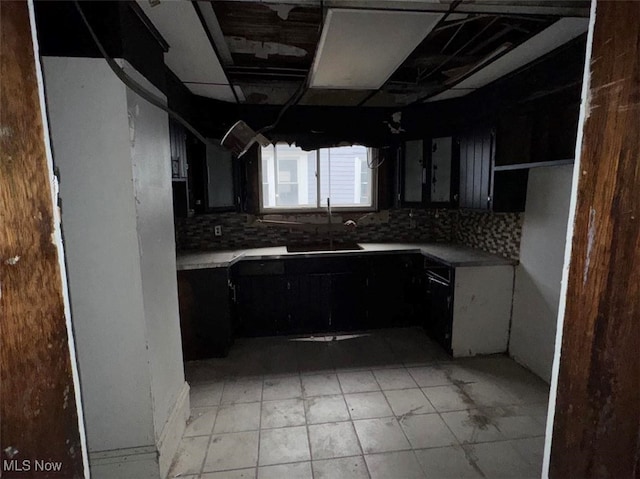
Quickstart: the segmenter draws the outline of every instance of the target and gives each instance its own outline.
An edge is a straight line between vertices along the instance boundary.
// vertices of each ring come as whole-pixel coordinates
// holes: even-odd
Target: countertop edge
[[[182,271],[213,268],[228,268],[241,260],[248,261],[253,261],[283,259],[305,259],[319,257],[330,257],[384,254],[406,254],[419,253],[426,257],[452,267],[505,266],[516,266],[518,261],[507,258],[503,258],[483,250],[475,250],[484,254],[496,256],[492,258],[457,261],[448,259],[428,250],[428,246],[419,244],[393,247],[390,243],[387,249],[370,249],[295,253],[251,254],[252,249],[240,250],[231,260],[200,262],[196,261],[191,264],[176,264],[177,271]],[[216,254],[216,251],[199,254]],[[236,254],[226,251],[219,254]],[[437,247],[447,247],[443,243]],[[450,245],[452,248],[459,245]],[[257,250],[266,248],[255,248]]]

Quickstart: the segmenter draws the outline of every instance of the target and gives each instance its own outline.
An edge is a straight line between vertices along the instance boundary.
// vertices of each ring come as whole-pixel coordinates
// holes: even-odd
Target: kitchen
[[[583,77],[590,15],[589,2],[533,2],[527,5],[485,2],[414,2],[401,6],[371,0],[366,6],[310,1],[139,2],[36,2],[33,8],[57,181],[79,373],[82,464],[96,477],[486,477],[538,477],[549,472],[549,446],[557,382],[558,330],[565,256],[584,95]]]
[[[540,465],[546,394],[544,383],[510,368],[512,363],[495,363],[515,375],[505,397],[481,397],[473,388],[495,387],[507,378],[492,372],[490,387],[483,372],[456,390],[460,376],[433,381],[423,376],[443,375],[440,365],[427,372],[423,366],[457,358],[506,353],[550,382],[561,264],[566,227],[578,117],[586,21],[568,18],[554,26],[559,38],[573,38],[539,62],[464,99],[452,110],[409,107],[362,133],[342,128],[330,136],[331,113],[290,113],[281,117],[282,133],[263,132],[289,142],[297,133],[318,132],[297,140],[305,149],[283,143],[252,146],[238,159],[219,145],[222,134],[207,146],[183,133],[176,146],[189,174],[174,181],[178,282],[184,359],[196,361],[186,368],[194,392],[208,391],[212,397],[195,399],[199,407],[183,443],[183,454],[199,458],[204,472],[229,469],[250,475],[256,453],[259,475],[353,477],[421,477],[421,470],[439,475],[478,474],[475,467],[488,476],[536,477]],[[494,448],[503,448],[504,461],[489,466],[485,456],[470,461],[491,437],[475,428],[479,446],[456,426],[460,409],[505,432]],[[267,438],[277,424],[295,435],[302,428],[301,411],[307,415],[309,451],[290,446],[291,454],[270,458]],[[365,427],[395,416],[387,431],[407,435],[409,443],[369,444]],[[220,457],[197,431],[210,428],[224,451],[236,448],[238,456]],[[218,19],[227,36],[240,35],[235,16],[221,7]],[[235,403],[213,385],[223,379],[225,388],[245,384],[247,397]],[[435,469],[429,449],[437,446],[453,469]],[[199,469],[179,454],[173,472],[190,475]],[[414,417],[392,400],[399,393],[416,400]],[[373,148],[340,145],[340,134],[352,135]],[[540,252],[536,235],[556,235],[559,240]],[[317,398],[308,380],[325,379],[328,389]],[[369,169],[364,185],[372,185],[362,201],[360,159]],[[332,414],[314,418],[316,404],[333,403]],[[517,266],[523,234],[529,265]],[[254,377],[265,378],[262,402],[255,392]],[[283,408],[276,413],[294,419],[270,422],[270,408]],[[296,8],[279,29],[296,28]],[[235,55],[234,71],[256,59]],[[259,451],[252,449],[253,429],[260,429]],[[354,369],[365,386],[349,388]],[[243,417],[238,425],[224,420],[234,411]],[[464,448],[457,448],[445,428],[450,428]],[[318,51],[313,68],[322,69],[322,52]],[[322,445],[331,441],[342,445],[342,452]],[[379,376],[392,373],[399,375],[387,384]],[[530,218],[525,207],[529,176],[532,190],[528,196]],[[294,444],[302,440],[282,436],[281,443]],[[258,29],[258,16],[243,28]],[[421,351],[412,336],[431,346]],[[416,428],[435,436],[428,439],[412,431]],[[209,424],[212,408],[217,408],[216,424]],[[245,115],[244,124],[265,124]],[[325,28],[330,36],[332,20],[325,16]],[[432,38],[442,48],[450,38]],[[517,422],[522,430],[509,432],[509,425]],[[524,448],[524,460],[511,450]],[[543,280],[551,291],[539,292]],[[549,70],[558,76],[546,81]],[[531,55],[531,44],[521,46]],[[293,392],[278,394],[285,386]],[[543,272],[534,267],[544,261]]]

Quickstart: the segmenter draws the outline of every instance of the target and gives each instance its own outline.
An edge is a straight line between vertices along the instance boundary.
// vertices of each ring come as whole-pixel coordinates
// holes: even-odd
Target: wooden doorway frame
[[[87,451],[67,285],[57,194],[57,183],[54,175],[35,25],[33,0],[0,2],[0,346],[0,474],[16,478],[72,478],[89,477]]]
[[[640,102],[640,2],[593,0],[579,138],[576,162],[551,401],[543,474],[552,477],[640,477],[640,356],[636,347],[640,334],[640,236],[639,232],[640,210]],[[32,1],[0,2],[0,75],[0,143],[2,154],[0,165],[0,288],[0,326],[1,458],[6,459],[63,461],[65,469],[57,477],[88,477],[88,463],[67,290],[59,218],[33,17],[33,5]],[[36,477],[33,470],[24,472],[23,477]]]
[[[640,478],[640,289],[640,1],[592,0],[581,108],[565,259],[542,477],[591,477]]]

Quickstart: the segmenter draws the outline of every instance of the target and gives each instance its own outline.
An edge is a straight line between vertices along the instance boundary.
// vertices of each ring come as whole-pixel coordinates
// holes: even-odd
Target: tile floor
[[[187,378],[191,386],[192,416],[169,476],[194,479],[275,478],[337,478],[532,478],[540,476],[548,390],[545,383],[506,357],[494,356],[452,360],[417,327],[374,331],[360,334],[306,338],[258,338],[237,340],[227,358],[187,363]]]

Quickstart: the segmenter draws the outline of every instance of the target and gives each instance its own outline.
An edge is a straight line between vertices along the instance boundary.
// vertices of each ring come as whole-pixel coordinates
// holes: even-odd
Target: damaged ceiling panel
[[[449,16],[431,32],[395,72],[383,88],[377,98],[371,98],[366,105],[383,105],[382,97],[403,105],[405,98],[426,99],[451,88],[472,74],[482,69],[511,50],[547,28],[559,19],[555,17],[470,14],[458,14]]]
[[[211,44],[202,26],[196,10],[190,2],[183,1],[161,2],[152,3],[147,1],[138,0],[137,3],[171,47],[165,55],[165,61],[167,65],[187,87],[193,94],[230,102],[234,102],[236,96],[216,53]]]
[[[214,1],[212,5],[235,65],[240,66],[262,67],[268,70],[272,68],[299,68],[308,69],[311,65],[319,38],[322,21],[322,10],[318,7],[307,7],[288,4],[271,4],[243,2]]]
[[[280,81],[265,82],[261,81],[253,82],[249,80],[243,80],[236,83],[242,90],[246,99],[246,103],[253,104],[261,104],[282,105],[295,94],[299,87],[299,83],[295,83]]]
[[[357,106],[370,95],[371,91],[367,90],[352,90],[330,89],[312,89],[307,90],[300,100],[297,103],[301,105],[315,105],[338,106]]]
[[[213,0],[197,2],[207,6],[203,11],[204,20],[230,83],[243,93],[241,101],[250,104],[285,105],[294,97],[300,105],[399,107],[420,102],[462,96],[475,90],[478,78],[491,80],[493,70],[508,73],[503,66],[496,70],[494,64],[523,66],[517,61],[506,61],[514,51],[528,50],[529,42],[540,42],[540,36],[557,34],[552,27],[564,29],[570,16],[582,16],[588,9],[589,1],[501,0],[394,0]],[[390,27],[384,22],[375,26],[376,17],[403,18]],[[422,30],[407,34],[416,17],[424,20]],[[404,43],[397,40],[404,35],[409,38]],[[535,58],[549,51],[542,49]],[[332,22],[332,15],[342,22]],[[528,54],[527,63],[535,60]],[[572,33],[566,41],[576,36]]]
[[[484,68],[475,71],[460,82],[453,88],[431,97],[427,101],[435,101],[465,95],[480,88],[501,77],[525,65],[564,44],[583,34],[587,31],[589,22],[588,18],[563,18],[554,23],[546,29],[534,36],[528,41],[509,51]]]

